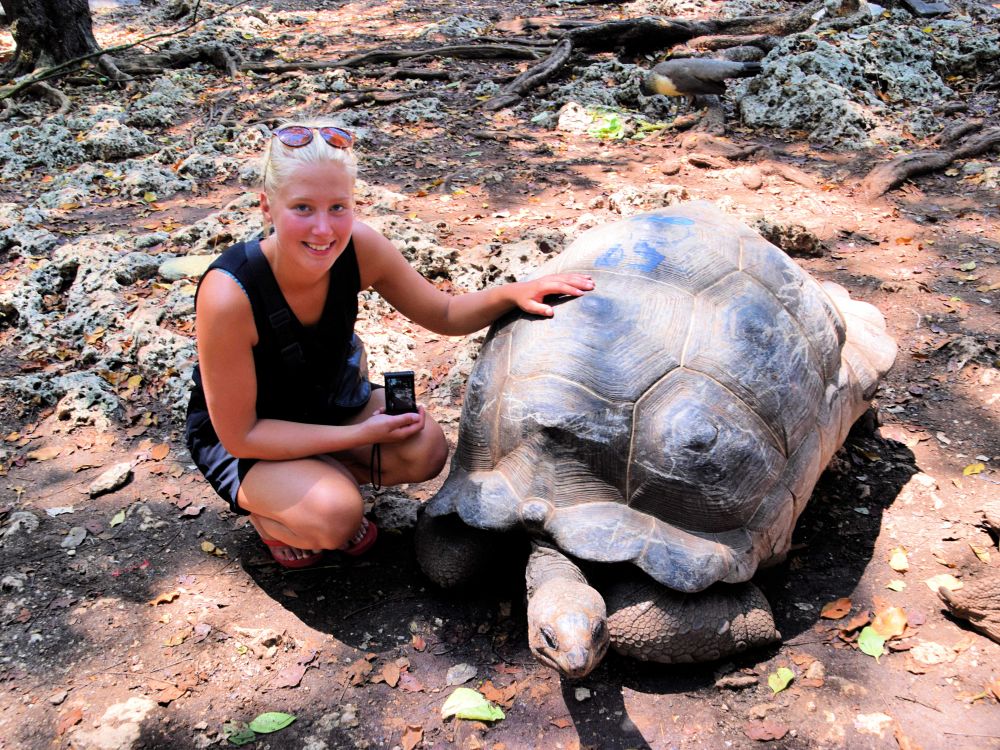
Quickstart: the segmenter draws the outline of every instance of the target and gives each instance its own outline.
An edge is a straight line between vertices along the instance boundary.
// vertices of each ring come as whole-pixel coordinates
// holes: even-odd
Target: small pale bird
[[[685,96],[693,98],[697,96],[710,95],[722,96],[725,92],[725,83],[726,79],[749,77],[759,74],[762,70],[761,64],[756,62],[736,62],[725,60],[702,58],[676,58],[659,63],[648,72],[643,81],[644,92],[648,95],[659,94],[670,96]]]

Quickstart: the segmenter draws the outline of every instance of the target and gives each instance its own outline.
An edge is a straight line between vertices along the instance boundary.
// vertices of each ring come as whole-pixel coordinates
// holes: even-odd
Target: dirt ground
[[[997,541],[982,524],[982,504],[1000,496],[1000,224],[1000,199],[957,170],[924,176],[869,204],[853,188],[879,153],[833,153],[729,124],[729,141],[771,146],[774,161],[796,167],[814,180],[810,188],[763,169],[763,186],[753,190],[727,171],[693,163],[679,133],[668,130],[639,141],[610,141],[536,127],[514,109],[491,115],[475,109],[470,85],[451,89],[448,124],[388,125],[359,147],[365,180],[406,195],[400,210],[436,226],[441,244],[464,251],[529,226],[566,227],[622,186],[663,180],[684,187],[692,197],[724,200],[791,225],[823,217],[824,255],[795,259],[816,277],[836,281],[883,312],[900,347],[896,363],[876,397],[882,427],[853,436],[828,469],[798,525],[788,561],[756,578],[772,604],[784,640],[779,646],[718,664],[679,667],[641,664],[611,654],[595,672],[577,683],[562,681],[528,653],[521,571],[500,569],[476,590],[444,594],[416,569],[410,531],[383,533],[374,552],[356,560],[335,556],[316,569],[290,573],[275,566],[245,521],[226,510],[190,464],[176,419],[157,401],[139,396],[112,429],[61,429],[52,409],[5,399],[0,406],[0,433],[7,449],[0,489],[4,524],[18,511],[33,511],[42,522],[34,532],[8,535],[1,546],[0,748],[190,748],[228,745],[223,728],[274,710],[296,716],[294,724],[255,741],[258,748],[751,748],[1000,748],[1000,646],[948,615],[925,580],[946,572],[959,578],[1000,563]],[[311,24],[282,30],[290,56],[331,58],[381,46],[407,28],[461,12],[511,23],[522,17],[616,18],[615,6],[472,3],[296,3],[275,9],[307,12]],[[476,670],[467,683],[504,708],[506,719],[488,723],[440,717],[452,669],[463,664]],[[282,112],[261,112],[253,105],[257,87],[287,84],[280,81],[220,82],[177,129],[190,129],[227,95],[240,124],[296,112],[294,98]],[[908,627],[878,660],[859,650],[852,617],[903,609]],[[245,190],[232,179],[163,202],[167,215],[185,224],[221,207]],[[433,373],[449,367],[459,342],[415,334],[411,357],[423,397],[434,387]],[[150,219],[135,205],[111,202],[74,211],[65,226],[76,231],[109,224],[135,231]],[[94,25],[103,44],[148,33],[141,7],[99,14]],[[100,474],[121,461],[132,463],[131,482],[94,498],[87,490]],[[8,327],[1,332],[0,374],[7,378],[25,370]],[[997,126],[996,94],[969,89],[969,112]],[[518,71],[511,61],[454,61],[472,78]],[[69,89],[75,107],[122,95],[96,87]],[[295,35],[306,29],[330,34],[324,49],[296,48]],[[27,260],[4,258],[0,274],[8,284],[27,271]],[[774,693],[767,678],[783,666],[796,673],[788,688]],[[416,502],[431,497],[438,482],[401,489]],[[821,617],[824,604],[847,597],[843,618]],[[76,549],[62,545],[72,527],[89,531]],[[901,547],[909,569],[889,567]],[[70,366],[54,358],[42,371],[55,372]],[[453,447],[458,425],[445,424]],[[996,152],[979,159],[997,165]]]

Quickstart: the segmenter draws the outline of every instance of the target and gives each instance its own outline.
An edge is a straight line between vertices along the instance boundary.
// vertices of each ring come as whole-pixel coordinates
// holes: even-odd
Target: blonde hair
[[[295,169],[300,165],[332,162],[342,164],[352,181],[357,177],[357,160],[352,149],[333,148],[315,130],[322,127],[341,127],[334,122],[326,120],[283,121],[278,127],[301,126],[313,129],[313,139],[307,145],[295,148],[284,145],[277,137],[272,136],[262,158],[260,187],[268,196],[273,195],[285,185]]]

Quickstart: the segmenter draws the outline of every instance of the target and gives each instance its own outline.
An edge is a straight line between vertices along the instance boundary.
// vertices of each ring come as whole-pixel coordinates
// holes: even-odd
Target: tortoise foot
[[[467,526],[454,514],[433,517],[424,511],[417,522],[415,537],[416,556],[420,568],[427,577],[442,588],[453,588],[464,584],[486,572],[491,562],[495,537],[489,533]]]
[[[952,615],[968,621],[970,625],[1000,644],[1000,569],[990,568],[976,575],[964,578],[964,587],[954,592],[940,586],[938,593]]]
[[[749,583],[735,585],[719,584],[697,594],[684,594],[670,590],[653,582],[644,580],[616,584],[607,594],[609,614],[608,621],[612,647],[619,653],[642,660],[666,663],[701,662],[717,660],[754,648],[762,647],[780,640],[768,602],[757,587]]]

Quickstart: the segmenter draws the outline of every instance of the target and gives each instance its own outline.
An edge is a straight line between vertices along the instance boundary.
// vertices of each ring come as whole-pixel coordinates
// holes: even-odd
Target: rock
[[[722,677],[716,680],[714,684],[716,688],[725,689],[739,690],[750,687],[756,686],[759,682],[756,676],[737,672]]]
[[[48,702],[53,705],[59,705],[64,702],[68,695],[68,690],[61,690],[56,693],[48,697]]]
[[[926,2],[923,0],[902,0],[902,4],[908,8],[917,15],[923,17],[928,17],[948,13],[951,9],[946,2]]]
[[[211,254],[207,255],[190,255],[172,258],[159,264],[157,272],[160,277],[168,281],[175,281],[186,278],[199,278],[207,270],[208,266],[218,258],[220,254]]]
[[[112,492],[126,485],[132,479],[132,466],[130,462],[121,462],[102,473],[99,477],[92,482],[88,489],[89,497],[95,497]]]
[[[800,224],[777,224],[763,217],[754,222],[753,227],[767,240],[792,256],[820,257],[827,253],[827,249],[823,241],[813,233]]]
[[[146,698],[132,697],[125,702],[111,705],[100,718],[95,721],[95,728],[91,730],[80,729],[72,734],[73,744],[80,747],[86,747],[92,750],[130,750],[138,746],[142,737],[141,725],[148,715],[156,709],[157,705],[155,701]]]
[[[6,538],[18,533],[22,533],[29,534],[37,530],[40,522],[37,516],[30,512],[26,511],[14,511],[7,519],[7,523],[0,533],[0,540],[6,540]]]
[[[763,185],[763,176],[760,169],[756,167],[748,167],[739,171],[741,181],[745,187],[751,190],[759,190]]]
[[[154,277],[161,262],[159,258],[141,252],[133,252],[122,256],[113,267],[115,281],[122,286],[129,286],[141,280],[149,279]]]
[[[450,668],[447,673],[446,678],[446,684],[450,686],[460,685],[474,678],[477,673],[477,667],[465,663],[460,663]]]
[[[76,549],[86,539],[87,531],[84,527],[77,526],[72,528],[62,542],[60,546],[67,549]]]
[[[132,157],[149,154],[158,150],[158,145],[142,132],[113,119],[107,119],[99,122],[91,126],[80,143],[87,157],[93,160],[115,162]]]
[[[629,185],[611,194],[608,199],[609,209],[624,216],[629,216],[682,202],[690,198],[686,189],[680,185],[657,183],[649,183],[638,187]]]
[[[5,574],[0,580],[0,591],[23,591],[27,580],[27,574],[18,571]]]

